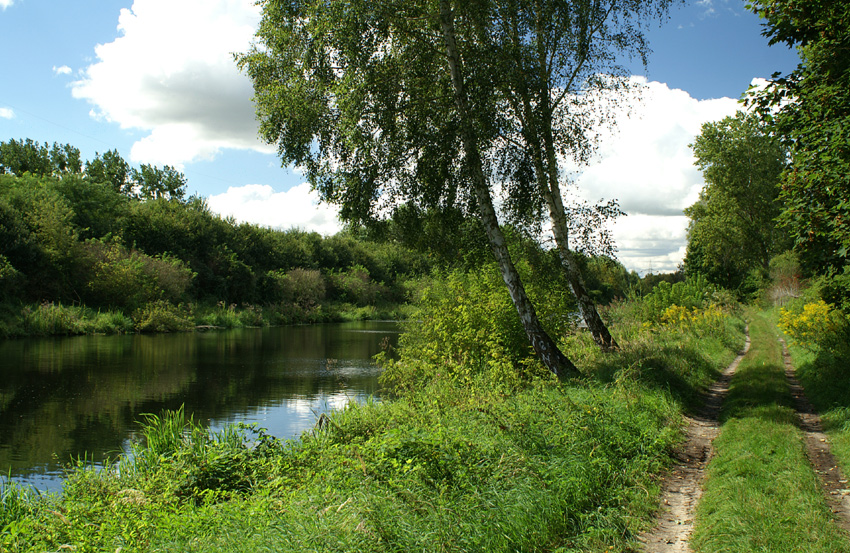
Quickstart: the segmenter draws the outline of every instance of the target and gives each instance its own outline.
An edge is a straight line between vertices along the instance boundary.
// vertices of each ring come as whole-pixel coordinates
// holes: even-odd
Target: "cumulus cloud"
[[[0,107],[0,118],[5,119],[11,119],[15,117],[14,111],[10,108],[4,108]]]
[[[251,100],[253,92],[250,80],[235,67],[233,53],[248,50],[260,17],[259,7],[251,0],[135,0],[131,8],[121,10],[118,21],[119,36],[112,42],[95,46],[96,61],[85,69],[80,80],[72,84],[72,96],[90,101],[94,117],[119,124],[124,129],[140,129],[149,133],[132,147],[130,156],[134,161],[181,166],[192,161],[212,158],[223,148],[250,149],[273,152],[257,138],[257,125]]]
[[[225,193],[211,196],[206,200],[211,210],[224,216],[232,216],[239,222],[247,222],[272,228],[287,229],[295,227],[328,235],[338,232],[342,227],[338,219],[336,208],[319,202],[317,193],[310,190],[309,184],[303,183],[283,192],[276,192],[271,186],[255,184],[238,187],[230,187]]]
[[[0,9],[4,10],[9,7],[14,3],[14,0],[0,0]]]
[[[55,75],[67,75],[72,73],[72,69],[68,66],[66,65],[62,65],[64,66],[53,66],[53,71]]]
[[[657,272],[673,271],[682,260],[686,239],[687,219],[681,211],[695,202],[703,185],[702,175],[694,165],[695,158],[689,146],[700,132],[702,123],[719,120],[741,108],[735,99],[725,98],[699,101],[682,90],[668,88],[666,84],[646,81],[644,77],[633,77],[637,82],[645,85],[641,102],[629,107],[632,115],[613,113],[618,123],[614,132],[603,132],[596,162],[590,164],[577,176],[578,194],[587,201],[594,202],[600,199],[617,199],[628,216],[617,222],[612,231],[619,248],[619,257],[627,267],[643,272],[650,270]]]

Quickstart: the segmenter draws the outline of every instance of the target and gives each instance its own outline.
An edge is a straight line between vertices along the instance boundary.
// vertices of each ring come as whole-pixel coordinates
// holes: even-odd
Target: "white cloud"
[[[277,192],[269,185],[252,184],[239,187],[230,187],[225,193],[211,196],[206,199],[211,210],[224,216],[232,216],[239,222],[246,222],[274,228],[287,229],[295,227],[310,231],[315,231],[325,235],[331,235],[341,230],[336,208],[319,202],[317,193],[310,190],[309,184],[303,183],[283,192]]]
[[[696,5],[705,10],[701,13],[701,17],[708,17],[714,15],[716,11],[713,5],[713,0],[697,0]]]
[[[118,21],[119,37],[112,42],[95,46],[97,61],[84,70],[82,79],[72,84],[72,94],[93,104],[93,115],[128,129],[139,129],[150,133],[132,147],[131,154],[132,161],[180,166],[190,161],[213,158],[223,148],[250,149],[271,152],[257,137],[257,125],[251,100],[253,90],[250,81],[235,65],[232,54],[247,50],[259,21],[260,11],[252,0],[135,0],[131,9],[122,9]]]
[[[612,233],[618,245],[620,258],[628,268],[643,272],[650,270],[657,272],[673,271],[682,260],[686,239],[687,219],[681,211],[695,202],[703,185],[701,173],[694,165],[695,158],[689,146],[700,132],[703,123],[718,120],[735,113],[741,107],[735,99],[726,98],[698,101],[681,90],[669,88],[665,83],[647,82],[642,76],[633,78],[646,84],[641,103],[630,106],[633,115],[615,114],[618,122],[615,132],[603,135],[596,162],[587,167],[577,178],[578,194],[591,203],[603,199],[617,199],[628,215],[616,223]]]
[[[64,66],[53,66],[53,71],[55,75],[67,75],[72,73],[72,69],[68,66],[66,65],[62,65]]]
[[[4,10],[13,5],[14,1],[15,0],[0,0],[0,9]]]
[[[0,108],[0,118],[5,119],[13,119],[15,116],[14,111],[10,108]]]

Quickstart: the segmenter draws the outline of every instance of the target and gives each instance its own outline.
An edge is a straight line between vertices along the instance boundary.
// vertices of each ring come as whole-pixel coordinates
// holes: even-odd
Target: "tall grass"
[[[129,332],[133,330],[133,321],[118,310],[96,311],[84,307],[74,306],[67,306],[60,303],[45,302],[34,306],[27,306],[22,309],[20,317],[20,334],[35,336],[89,334],[100,333],[118,333]]]
[[[13,534],[19,533],[19,521],[24,520],[33,513],[35,497],[37,497],[31,488],[19,485],[11,480],[3,479],[0,482],[0,535]]]
[[[55,517],[44,510],[31,519],[35,531],[6,545],[22,549],[55,550],[64,543],[88,549],[246,551],[255,546],[272,550],[373,551],[508,551],[577,550],[627,547],[655,506],[656,480],[651,476],[666,463],[666,454],[677,438],[677,409],[666,393],[647,391],[629,380],[615,385],[560,387],[542,383],[510,396],[481,387],[469,388],[435,382],[420,395],[382,404],[350,405],[292,443],[280,442],[256,430],[234,429],[210,435],[180,411],[147,417],[133,463],[107,471],[81,470],[70,476]]]

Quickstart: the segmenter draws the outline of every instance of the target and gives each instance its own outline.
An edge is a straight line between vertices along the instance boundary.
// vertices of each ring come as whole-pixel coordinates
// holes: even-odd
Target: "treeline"
[[[115,150],[82,163],[79,150],[69,145],[41,145],[31,140],[0,142],[0,300],[5,306],[5,334],[27,333],[9,326],[23,304],[60,304],[100,310],[115,309],[132,316],[137,324],[153,307],[184,306],[183,315],[201,305],[266,311],[267,323],[324,320],[341,316],[328,306],[333,304],[344,310],[404,302],[404,280],[430,271],[428,256],[389,240],[373,241],[350,232],[328,237],[300,230],[283,231],[235,222],[211,212],[203,198],[186,196],[186,178],[172,167],[130,167]]]
[[[846,55],[850,44],[850,6],[845,3],[813,4],[802,10],[800,3],[783,0],[752,2],[749,8],[764,18],[763,34],[771,43],[797,48],[801,63],[787,75],[777,75],[763,88],[752,87],[744,96],[749,110],[717,122],[705,124],[693,147],[706,184],[697,203],[685,211],[692,218],[685,267],[687,273],[702,275],[748,299],[760,297],[782,303],[801,295],[801,280],[807,280],[821,300],[850,315],[850,224],[850,202],[846,201],[850,192],[850,127],[846,123],[850,114],[850,58]]]
[[[417,279],[437,268],[471,270],[490,264],[491,255],[480,223],[457,210],[424,210],[408,205],[400,206],[388,220],[328,237],[301,230],[278,230],[234,221],[211,212],[204,198],[186,195],[186,178],[172,167],[131,166],[114,150],[84,162],[74,146],[13,139],[0,144],[0,333],[6,335],[186,329],[199,325],[279,324],[399,315],[398,306],[406,302]],[[600,304],[641,288],[642,280],[608,257],[580,257],[592,296]],[[564,294],[567,289],[556,252],[543,250],[537,242],[518,230],[508,231],[515,255],[529,264],[529,273],[552,294]],[[83,324],[82,319],[106,317],[101,323]]]

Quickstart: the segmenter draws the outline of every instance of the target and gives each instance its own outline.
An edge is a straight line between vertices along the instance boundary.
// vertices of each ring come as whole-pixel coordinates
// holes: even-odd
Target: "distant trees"
[[[778,200],[780,177],[786,166],[786,151],[778,138],[771,134],[770,128],[753,113],[738,112],[735,116],[704,124],[692,147],[705,181],[699,201],[684,211],[690,220],[685,268],[688,273],[704,275],[714,284],[733,290],[753,293],[767,276],[771,258],[790,247],[787,232],[776,225],[783,206]],[[754,281],[747,283],[748,276],[754,277]]]
[[[131,198],[143,200],[162,198],[182,200],[185,196],[186,180],[184,175],[172,167],[166,165],[162,168],[144,164],[137,169],[131,167],[114,149],[101,156],[97,153],[95,159],[85,163],[85,172],[79,149],[70,145],[49,144],[39,144],[31,139],[19,140],[12,139],[7,142],[0,142],[0,175],[7,174],[22,176],[27,173],[37,176],[50,176],[58,178],[69,176],[83,176],[90,182],[111,186],[113,190]]]
[[[0,161],[5,172],[0,175],[0,300],[8,303],[56,301],[132,311],[154,302],[200,302],[213,305],[276,305],[284,320],[295,320],[318,307],[318,301],[347,302],[361,306],[369,302],[400,302],[405,298],[400,283],[411,276],[426,273],[431,265],[426,256],[389,240],[367,242],[348,232],[327,238],[313,232],[264,228],[219,217],[198,197],[185,198],[185,178],[172,168],[131,167],[114,150],[87,162],[67,162],[78,151],[70,145],[49,147],[27,139],[0,144]]]
[[[0,143],[0,174],[15,174],[22,175],[27,172],[38,176],[51,175],[60,175],[70,173],[79,173],[82,168],[79,149],[69,145],[60,145],[55,142],[51,148],[47,143],[40,145],[31,139],[19,140],[11,139],[10,141]]]

